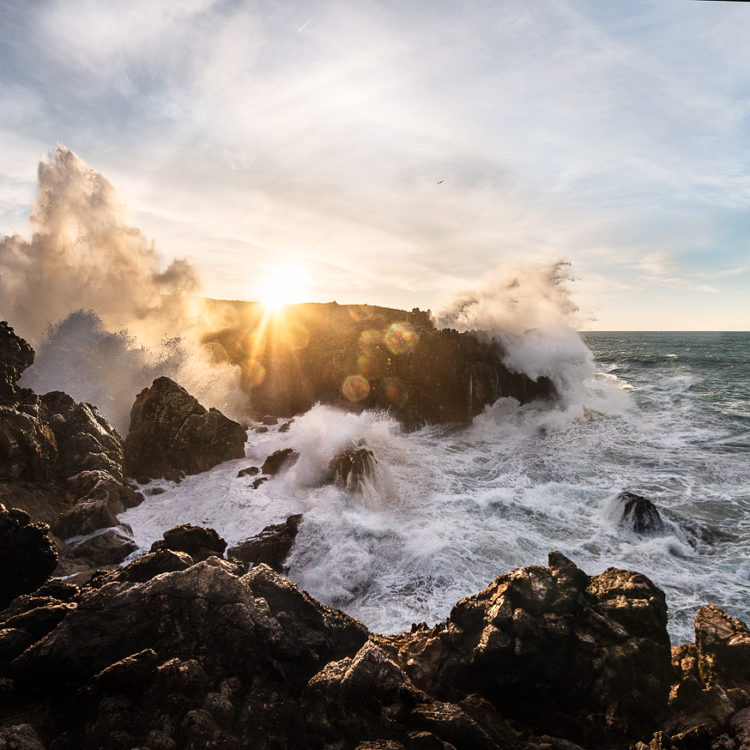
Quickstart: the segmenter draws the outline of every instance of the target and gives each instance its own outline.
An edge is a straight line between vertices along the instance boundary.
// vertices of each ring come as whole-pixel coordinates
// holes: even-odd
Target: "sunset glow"
[[[288,304],[298,303],[304,301],[307,291],[307,277],[303,267],[288,263],[270,269],[261,282],[258,291],[258,299],[269,310],[275,311]]]

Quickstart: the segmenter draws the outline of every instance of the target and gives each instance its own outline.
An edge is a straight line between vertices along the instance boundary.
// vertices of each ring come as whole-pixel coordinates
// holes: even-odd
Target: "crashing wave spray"
[[[505,349],[504,364],[514,371],[523,373],[534,379],[545,375],[552,380],[560,397],[563,408],[571,419],[582,416],[585,408],[607,412],[620,411],[627,403],[621,391],[596,377],[593,356],[575,330],[584,322],[568,285],[572,280],[569,261],[558,260],[544,263],[498,268],[489,275],[481,288],[459,294],[454,302],[435,316],[438,327],[487,331],[500,340]]]
[[[59,145],[56,151],[38,165],[39,197],[31,217],[33,234],[29,241],[16,234],[0,239],[0,317],[7,320],[37,348],[37,361],[25,374],[24,384],[42,392],[61,388],[78,399],[95,402],[122,432],[127,430],[129,408],[136,393],[158,374],[167,374],[178,380],[202,401],[239,416],[246,400],[240,389],[238,370],[226,364],[213,367],[208,353],[199,346],[202,302],[189,295],[199,289],[198,275],[186,259],[175,259],[162,271],[154,244],[148,242],[140,230],[127,224],[124,207],[113,185],[69,150]],[[179,330],[180,340],[167,337]]]

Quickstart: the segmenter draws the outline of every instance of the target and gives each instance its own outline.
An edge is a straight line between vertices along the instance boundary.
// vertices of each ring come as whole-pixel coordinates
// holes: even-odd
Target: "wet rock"
[[[336,455],[330,462],[328,468],[331,479],[335,484],[352,492],[356,492],[361,490],[364,482],[373,477],[375,461],[374,452],[361,444],[359,447],[352,447]]]
[[[83,541],[72,548],[71,553],[75,558],[85,558],[97,565],[108,565],[120,563],[129,555],[137,549],[137,545],[122,527],[115,527],[96,534]]]
[[[299,458],[299,454],[291,448],[284,448],[276,451],[266,458],[261,469],[262,473],[273,476],[290,467],[295,464]]]
[[[228,550],[226,555],[239,559],[246,563],[265,563],[275,570],[284,573],[284,562],[288,556],[297,534],[302,517],[301,513],[288,517],[283,524],[270,525],[266,527],[258,534]]]
[[[620,524],[640,534],[659,534],[664,532],[665,525],[655,505],[646,498],[631,492],[625,491],[618,494],[617,499],[622,506],[622,514]]]
[[[56,566],[57,554],[46,524],[31,524],[28,514],[18,509],[6,509],[4,505],[0,505],[0,610],[4,609],[15,596],[34,590],[47,580]]]
[[[251,485],[252,489],[256,489],[261,485],[269,480],[269,478],[267,477],[259,477],[253,481]]]
[[[203,560],[213,555],[222,557],[227,545],[225,541],[214,529],[195,526],[188,524],[182,524],[164,532],[162,540],[158,540],[152,544],[151,552],[167,549],[187,553],[196,561]]]
[[[23,339],[15,334],[13,328],[5,321],[0,321],[0,404],[6,404],[20,400],[29,393],[28,389],[18,388],[17,383],[24,370],[33,364],[34,358],[34,352],[31,346]]]
[[[258,467],[252,466],[241,470],[238,472],[237,477],[240,478],[246,476],[253,476],[258,474],[260,470]]]
[[[159,549],[159,550],[142,555],[116,573],[117,580],[133,582],[144,582],[163,573],[181,571],[191,567],[195,562],[189,553],[167,549]]]
[[[145,389],[137,396],[131,412],[130,429],[125,441],[126,472],[143,482],[157,477],[178,478],[182,472],[192,474],[205,471],[223,461],[244,456],[245,432],[241,425],[227,418],[216,409],[207,410],[183,388],[168,378],[162,377],[155,380],[150,388]]]

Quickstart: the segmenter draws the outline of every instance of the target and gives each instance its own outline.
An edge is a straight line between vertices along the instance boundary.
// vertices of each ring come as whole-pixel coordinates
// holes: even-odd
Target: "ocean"
[[[577,346],[555,352],[547,367],[561,394],[560,402],[522,405],[502,398],[466,427],[430,426],[409,434],[385,413],[348,414],[319,404],[281,431],[284,419],[264,433],[250,430],[245,457],[176,483],[156,480],[142,489],[165,489],[119,517],[131,526],[142,554],[167,528],[186,522],[214,527],[232,545],[297,512],[305,516],[289,560],[289,577],[316,598],[363,621],[372,631],[396,632],[422,621],[432,624],[446,617],[456,600],[475,593],[512,568],[545,563],[550,550],[560,550],[590,575],[612,566],[641,571],[665,591],[669,610],[669,629],[673,644],[693,640],[692,620],[700,605],[713,601],[747,622],[750,616],[750,333],[583,332]],[[328,462],[338,451],[364,440],[377,457],[375,477],[356,495],[325,483]],[[624,524],[617,494],[626,490],[649,498],[666,521],[661,534],[642,536]],[[298,462],[285,473],[252,490],[253,477],[237,477],[238,470],[261,463],[272,451],[291,446],[301,454]]]

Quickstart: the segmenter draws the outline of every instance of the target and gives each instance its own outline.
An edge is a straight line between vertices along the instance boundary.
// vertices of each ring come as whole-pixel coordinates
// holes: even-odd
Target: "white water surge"
[[[341,608],[379,631],[398,631],[422,620],[432,623],[445,617],[459,598],[479,591],[498,575],[514,567],[545,563],[548,550],[559,549],[592,575],[611,565],[647,573],[667,593],[673,642],[692,640],[692,618],[699,605],[714,600],[737,616],[748,616],[745,595],[750,565],[745,549],[748,536],[747,455],[735,451],[707,453],[708,447],[733,432],[723,420],[708,418],[692,388],[699,375],[666,352],[659,361],[670,370],[650,373],[652,386],[617,376],[614,362],[599,361],[598,372],[575,386],[556,407],[543,404],[518,405],[513,399],[500,399],[468,428],[431,427],[406,435],[390,417],[379,413],[345,414],[321,405],[293,421],[288,432],[250,433],[246,460],[232,461],[177,485],[161,482],[166,491],[121,516],[131,526],[143,551],[169,527],[183,522],[212,526],[232,545],[295,513],[305,514],[289,563],[291,578],[321,601]],[[379,459],[375,481],[360,496],[323,484],[328,462],[336,452],[363,439]],[[620,525],[621,508],[614,497],[625,488],[652,498],[666,520],[665,534],[642,537]],[[300,453],[300,461],[284,474],[252,490],[252,477],[237,478],[238,469],[259,464],[274,450],[291,446]],[[631,362],[631,378],[638,366]]]

